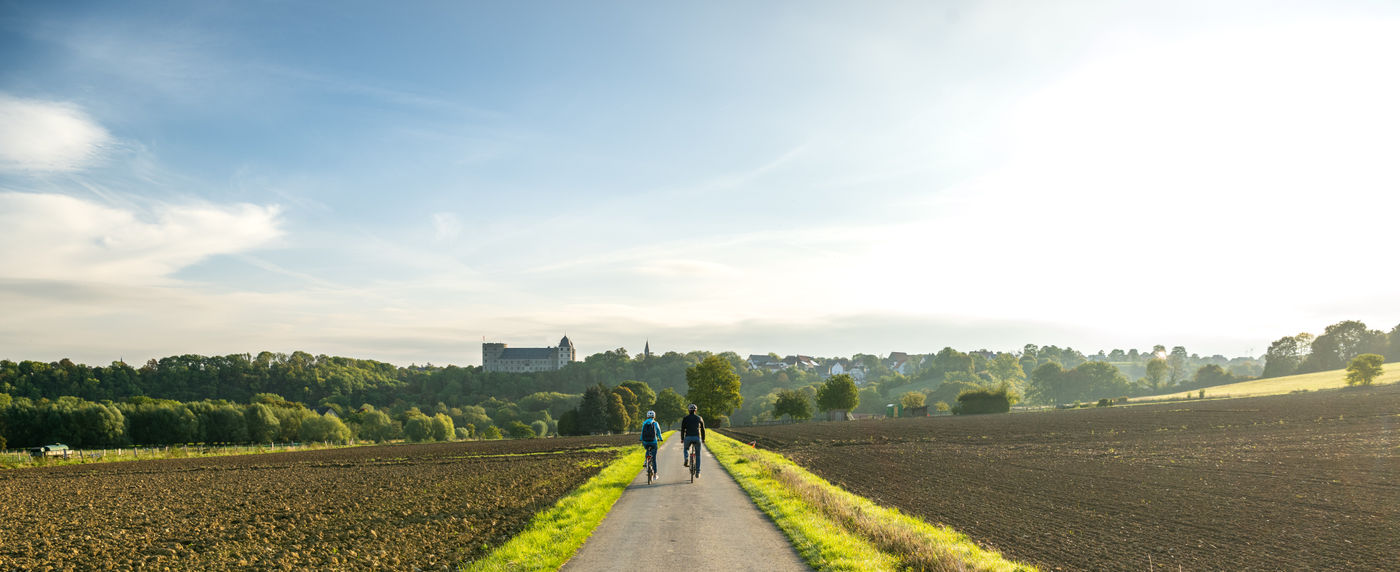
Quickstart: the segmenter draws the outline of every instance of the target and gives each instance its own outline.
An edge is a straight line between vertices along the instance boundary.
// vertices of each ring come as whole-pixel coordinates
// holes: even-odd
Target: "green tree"
[[[608,430],[609,417],[610,393],[606,387],[600,383],[586,389],[582,397],[578,410],[576,429],[579,434],[585,434],[600,433]]]
[[[546,437],[549,433],[549,424],[542,420],[536,420],[529,425],[536,437]]]
[[[786,414],[793,420],[803,420],[810,419],[812,414],[810,402],[806,394],[800,391],[788,389],[782,389],[777,392],[776,399],[773,406],[773,416],[776,420]]]
[[[686,397],[688,401],[697,405],[703,415],[729,415],[742,404],[744,399],[740,392],[741,382],[740,376],[734,372],[733,365],[727,360],[719,356],[709,356],[700,363],[686,370],[686,378],[688,386]]]
[[[657,394],[646,382],[633,380],[624,381],[619,385],[628,389],[636,396],[637,402],[638,410],[643,413],[648,410],[653,410]]]
[[[433,423],[432,419],[420,413],[410,416],[403,426],[405,435],[410,441],[417,442],[430,441],[433,437]]]
[[[829,414],[836,410],[854,410],[859,404],[859,390],[851,377],[845,373],[831,377],[818,388],[816,397],[818,409]]]
[[[436,441],[450,441],[455,434],[455,428],[454,423],[450,416],[443,413],[438,413],[433,417],[432,430],[432,439]]]
[[[621,433],[625,432],[631,422],[625,405],[622,396],[616,393],[609,393],[610,400],[608,407],[607,428],[614,433]]]
[[[1225,370],[1221,365],[1215,364],[1208,364],[1199,368],[1194,375],[1194,385],[1201,387],[1208,387],[1228,384],[1234,382],[1234,376]]]
[[[1387,361],[1400,361],[1400,324],[1398,324],[1388,333],[1388,349],[1386,353],[1386,357]]]
[[[658,421],[668,428],[686,415],[686,404],[683,397],[673,389],[667,387],[659,393],[653,405]]]
[[[1373,381],[1383,373],[1384,356],[1372,353],[1358,355],[1350,361],[1346,369],[1346,378],[1348,385],[1360,385],[1364,386],[1371,385]]]
[[[351,432],[339,417],[332,415],[315,415],[302,421],[301,430],[303,441],[320,442],[347,443],[351,438]]]
[[[901,407],[906,410],[911,408],[924,407],[926,402],[926,395],[920,392],[910,391],[901,395],[900,400]],[[1019,364],[1017,368],[1019,371]]]
[[[493,425],[487,425],[484,429],[480,431],[480,438],[488,440],[498,440],[502,438],[502,435],[499,429]]]
[[[1298,369],[1305,356],[1304,348],[1308,346],[1295,336],[1286,336],[1273,342],[1265,353],[1265,366],[1261,377],[1266,378],[1286,376],[1294,374]]]
[[[393,429],[393,422],[389,415],[381,411],[373,410],[365,413],[362,417],[360,428],[360,434],[363,439],[379,442],[384,442],[392,437]]]
[[[1187,373],[1186,369],[1189,356],[1187,350],[1182,346],[1174,346],[1171,351],[1167,360],[1170,370],[1169,384],[1174,387],[1184,381]]]
[[[511,421],[506,428],[508,434],[513,438],[532,438],[536,437],[536,433],[530,426],[518,421]]]
[[[276,416],[268,405],[261,403],[254,403],[246,408],[244,412],[245,421],[250,441],[257,443],[272,443],[280,431],[280,424]]]
[[[1328,326],[1323,334],[1316,337],[1311,344],[1311,352],[1299,368],[1299,372],[1313,372],[1345,368],[1352,358],[1364,353],[1384,353],[1386,349],[1386,334],[1378,330],[1368,330],[1364,322],[1349,320]]]
[[[634,429],[640,426],[641,421],[640,419],[643,412],[640,408],[638,398],[631,390],[626,387],[620,385],[612,389],[613,394],[619,396],[626,412],[627,423],[624,430]]]
[[[1064,403],[1070,399],[1070,392],[1066,372],[1060,364],[1055,362],[1047,362],[1038,366],[1033,370],[1030,381],[1030,396],[1035,402],[1050,404]]]
[[[1146,376],[1144,379],[1144,385],[1150,390],[1155,391],[1159,391],[1164,388],[1170,368],[1168,361],[1162,358],[1153,358],[1146,363]]]

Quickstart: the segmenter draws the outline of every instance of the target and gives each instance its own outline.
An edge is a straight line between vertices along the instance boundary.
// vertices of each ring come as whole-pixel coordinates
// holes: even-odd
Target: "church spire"
[[[644,359],[648,359],[652,356],[649,347],[649,340],[647,340],[645,346],[643,354]]]

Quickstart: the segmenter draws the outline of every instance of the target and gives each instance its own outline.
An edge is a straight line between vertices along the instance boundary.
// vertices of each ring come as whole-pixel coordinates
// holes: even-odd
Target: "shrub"
[[[538,420],[531,423],[530,427],[536,437],[544,437],[548,435],[549,431],[549,425],[546,421]]]
[[[1346,379],[1348,386],[1359,385],[1366,386],[1371,385],[1373,381],[1383,373],[1384,356],[1371,353],[1358,355],[1350,361],[1346,369]]]
[[[1006,387],[995,389],[984,388],[964,391],[957,396],[957,404],[953,408],[953,413],[958,415],[971,414],[1004,413],[1009,411],[1013,399]]]
[[[1114,403],[1107,398],[1102,398],[1097,402],[1096,407],[1111,407]]]
[[[728,427],[730,424],[730,418],[725,415],[717,415],[710,420],[707,424],[707,428],[717,428]]]
[[[480,436],[482,439],[497,440],[503,438],[498,428],[493,425],[488,425],[486,428],[480,431]]]
[[[506,425],[507,431],[512,438],[531,438],[536,436],[535,432],[530,426],[518,421],[512,421]]]

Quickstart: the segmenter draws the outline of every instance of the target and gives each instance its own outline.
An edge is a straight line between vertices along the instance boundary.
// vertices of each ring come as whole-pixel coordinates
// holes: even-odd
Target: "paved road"
[[[679,436],[674,436],[662,444],[658,454],[659,479],[650,485],[645,483],[645,473],[641,471],[591,537],[562,569],[574,572],[632,569],[664,569],[682,565],[706,570],[801,571],[810,570],[777,527],[760,511],[707,450],[702,453],[702,476],[691,485],[688,470],[683,467]]]

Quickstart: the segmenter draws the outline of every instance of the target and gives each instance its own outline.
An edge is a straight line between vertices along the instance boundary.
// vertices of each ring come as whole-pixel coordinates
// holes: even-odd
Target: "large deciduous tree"
[[[773,407],[773,416],[776,420],[786,414],[793,420],[801,420],[810,419],[812,414],[810,402],[806,394],[801,391],[786,389],[778,391]]]
[[[1144,384],[1147,389],[1155,391],[1163,389],[1166,383],[1170,366],[1167,360],[1159,357],[1148,361],[1146,365],[1146,376],[1144,379]]]
[[[653,406],[657,417],[657,421],[669,428],[674,423],[686,415],[686,404],[682,395],[670,388],[666,388],[659,393]]]
[[[818,387],[816,396],[818,409],[829,414],[836,410],[854,410],[859,404],[859,390],[850,375],[842,374],[830,377]]]
[[[709,356],[700,363],[687,369],[686,374],[688,389],[686,399],[699,407],[702,415],[721,415],[728,416],[743,403],[743,397],[740,392],[741,380],[729,361],[719,356]]]

